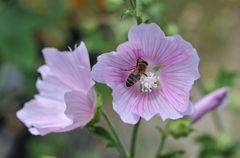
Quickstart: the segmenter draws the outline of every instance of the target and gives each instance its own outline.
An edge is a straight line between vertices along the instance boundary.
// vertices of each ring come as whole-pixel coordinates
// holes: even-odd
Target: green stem
[[[133,10],[135,10],[135,2],[132,0],[130,0],[130,3]]]
[[[219,111],[212,111],[211,115],[212,117],[212,119],[217,130],[220,131],[224,131],[225,129],[222,123],[222,120],[218,112]]]
[[[131,138],[130,154],[130,158],[134,158],[135,155],[136,141],[138,133],[139,126],[141,121],[141,119],[137,122],[138,123],[134,125]]]
[[[136,0],[136,16],[137,24],[141,24],[142,22],[142,0]]]
[[[161,157],[161,153],[165,144],[167,137],[166,135],[162,133],[161,138],[160,144],[157,151],[156,156],[156,158],[160,158]]]
[[[115,129],[115,128],[112,123],[107,114],[103,111],[102,113],[104,118],[105,118],[105,119],[107,123],[110,128],[111,131],[117,142],[116,142],[118,145],[120,155],[124,158],[128,158],[128,155],[124,147],[122,142],[119,137]]]

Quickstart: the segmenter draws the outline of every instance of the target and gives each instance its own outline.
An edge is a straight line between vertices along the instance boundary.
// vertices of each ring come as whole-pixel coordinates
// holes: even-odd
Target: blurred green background
[[[95,158],[118,157],[114,149],[105,149],[105,142],[81,129],[66,133],[50,134],[44,137],[37,137],[31,136],[21,122],[14,116],[17,110],[36,93],[35,82],[39,75],[36,71],[37,67],[43,63],[41,49],[45,47],[55,47],[61,50],[72,48],[82,40],[87,44],[91,59],[91,64],[95,64],[97,55],[116,49],[117,45],[127,39],[127,31],[135,22],[135,18],[128,14],[130,7],[128,0],[0,0],[0,158]],[[191,42],[197,50],[201,59],[200,68],[202,80],[208,91],[224,85],[232,86],[229,107],[218,110],[227,131],[231,137],[223,135],[223,141],[236,140],[240,139],[240,128],[239,119],[240,106],[239,99],[240,81],[239,77],[240,67],[240,0],[234,0],[143,0],[143,19],[158,23],[168,35],[179,33],[187,40]],[[209,115],[194,126],[196,130],[189,138],[175,141],[171,140],[165,150],[178,147],[188,150],[184,157],[195,158],[199,153],[199,146],[191,139],[202,133],[209,133],[213,134],[217,132]],[[137,157],[144,158],[143,154],[153,156],[159,140],[155,126],[162,124],[158,116],[148,122],[143,122],[140,134],[137,151]],[[127,146],[130,138],[131,126],[122,123],[116,113],[112,111],[110,97],[111,91],[106,86],[98,85],[96,89],[102,93],[105,101],[104,106],[110,114],[121,133]],[[197,86],[192,90],[193,100],[199,99],[201,95]],[[210,139],[204,137],[198,142],[203,142]],[[215,158],[221,158],[221,155]]]

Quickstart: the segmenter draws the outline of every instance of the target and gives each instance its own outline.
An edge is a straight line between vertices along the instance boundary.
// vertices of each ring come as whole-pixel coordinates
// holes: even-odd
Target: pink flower
[[[28,127],[30,132],[35,135],[44,135],[53,132],[62,132],[71,130],[86,125],[91,119],[93,117],[95,101],[95,92],[92,88],[94,83],[91,77],[90,69],[90,65],[88,53],[84,43],[81,43],[79,47],[72,51],[61,52],[54,48],[47,48],[43,49],[43,53],[46,63],[47,64],[42,66],[37,70],[42,74],[42,79],[38,79],[36,85],[39,92],[33,99],[26,103],[22,109],[17,112],[17,117]]]
[[[195,111],[192,116],[192,123],[194,123],[200,119],[206,114],[211,111],[220,106],[226,105],[227,103],[227,96],[229,89],[227,87],[223,87],[223,88],[218,89],[205,96],[195,104]]]
[[[183,117],[185,115],[190,115],[193,111],[192,106],[189,100],[189,93],[195,80],[199,78],[198,66],[199,62],[199,58],[196,51],[191,44],[182,39],[179,35],[171,36],[165,36],[161,29],[156,24],[152,23],[153,24],[142,24],[137,26],[133,26],[129,31],[128,36],[128,41],[118,46],[117,50],[112,52],[106,53],[99,56],[97,64],[93,68],[92,73],[94,80],[102,83],[106,83],[113,90],[112,94],[113,98],[113,108],[120,116],[125,123],[135,124],[139,120],[140,116],[146,120],[150,120],[156,114],[160,115],[163,120],[168,119],[175,119]]]

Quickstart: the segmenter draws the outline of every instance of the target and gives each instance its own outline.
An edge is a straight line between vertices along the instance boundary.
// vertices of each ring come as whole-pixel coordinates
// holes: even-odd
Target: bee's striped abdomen
[[[128,78],[126,82],[126,86],[129,87],[130,87],[135,84],[139,79],[140,81],[140,75],[136,74],[138,75],[134,75],[134,73],[131,73]]]

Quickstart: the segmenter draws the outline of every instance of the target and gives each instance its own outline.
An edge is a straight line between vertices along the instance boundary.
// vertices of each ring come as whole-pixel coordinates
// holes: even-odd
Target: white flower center
[[[156,88],[160,86],[159,78],[160,80],[159,76],[158,76],[151,72],[146,72],[145,74],[141,76],[140,83],[141,91],[144,92],[151,92],[153,88]]]

